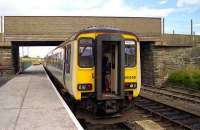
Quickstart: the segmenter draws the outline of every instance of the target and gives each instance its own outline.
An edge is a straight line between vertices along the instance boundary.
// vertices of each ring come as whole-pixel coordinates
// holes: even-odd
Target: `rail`
[[[184,111],[178,109],[173,107],[168,106],[159,102],[157,102],[153,100],[146,98],[142,96],[141,96],[135,101],[135,105],[140,108],[145,110],[151,112],[151,113],[168,120],[172,122],[177,124],[186,129],[197,130],[199,130],[200,128],[200,117]]]

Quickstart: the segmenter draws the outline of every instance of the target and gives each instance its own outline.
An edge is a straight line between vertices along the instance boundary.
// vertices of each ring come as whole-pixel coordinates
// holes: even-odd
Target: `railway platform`
[[[46,74],[44,68],[40,65],[36,65],[38,66],[33,66],[28,69],[23,73],[13,78],[0,88],[0,130],[22,130],[26,129],[31,130],[46,130],[44,129],[53,130],[62,130],[71,129],[69,130],[83,129],[79,123],[64,101],[58,93]]]

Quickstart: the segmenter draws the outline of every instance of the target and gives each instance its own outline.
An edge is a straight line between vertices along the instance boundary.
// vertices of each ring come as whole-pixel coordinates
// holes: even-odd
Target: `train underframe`
[[[92,112],[94,115],[99,116],[104,115],[102,116],[109,115],[113,115],[118,114],[126,110],[128,110],[128,106],[134,105],[133,104],[134,99],[130,100],[129,101],[128,97],[125,97],[125,99],[115,99],[99,100],[94,99],[96,98],[90,97],[88,98],[83,99],[85,98],[83,98],[80,102],[76,102],[79,107],[88,111],[88,112]]]

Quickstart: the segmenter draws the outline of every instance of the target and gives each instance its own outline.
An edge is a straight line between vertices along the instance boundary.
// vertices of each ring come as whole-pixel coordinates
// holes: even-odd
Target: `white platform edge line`
[[[50,82],[52,87],[56,93],[58,97],[62,103],[64,107],[67,111],[70,117],[73,121],[78,129],[79,130],[84,130],[80,123],[79,122],[76,118],[75,116],[65,102],[59,93],[50,79],[45,69],[44,68],[43,66],[43,68],[45,72],[47,78]]]

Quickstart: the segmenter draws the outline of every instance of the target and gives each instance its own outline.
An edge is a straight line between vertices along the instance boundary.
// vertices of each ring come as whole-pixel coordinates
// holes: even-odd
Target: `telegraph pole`
[[[3,16],[1,16],[1,33],[3,33]]]
[[[2,39],[0,40],[4,41],[3,26],[3,16],[1,16],[1,21],[0,26],[1,28],[0,33],[2,33]]]
[[[162,29],[163,33],[162,31],[163,35],[165,32],[165,18],[163,18],[162,23]]]
[[[1,31],[0,32],[2,32],[2,15],[1,18]]]
[[[193,35],[193,20],[191,18],[191,35]]]

